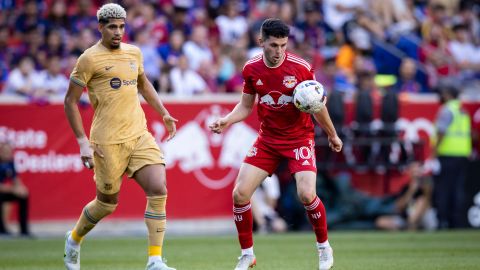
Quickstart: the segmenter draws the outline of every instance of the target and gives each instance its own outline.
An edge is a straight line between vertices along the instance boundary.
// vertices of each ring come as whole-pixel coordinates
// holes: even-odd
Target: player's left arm
[[[318,112],[314,114],[313,115],[315,119],[320,125],[325,132],[327,133],[330,147],[333,151],[340,152],[342,148],[343,144],[341,140],[338,136],[330,117],[328,111],[326,107],[325,107]]]
[[[172,139],[176,133],[176,123],[178,120],[172,117],[162,103],[157,94],[153,86],[148,79],[144,73],[138,76],[138,89],[141,95],[142,95],[149,105],[153,107],[155,111],[161,115],[164,123],[169,133],[169,137],[166,139],[168,140]]]

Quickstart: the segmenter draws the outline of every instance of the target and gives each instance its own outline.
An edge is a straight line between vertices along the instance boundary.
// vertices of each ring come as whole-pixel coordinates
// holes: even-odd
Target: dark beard
[[[117,45],[112,45],[111,43],[110,48],[110,49],[114,49],[113,50],[121,48],[120,47],[120,43]]]

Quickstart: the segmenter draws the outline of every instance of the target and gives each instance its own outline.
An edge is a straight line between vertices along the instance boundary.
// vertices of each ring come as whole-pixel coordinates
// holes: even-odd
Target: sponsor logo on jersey
[[[114,89],[119,89],[121,87],[122,83],[122,82],[119,78],[115,77],[110,80],[110,86]]]
[[[288,88],[293,88],[297,83],[297,78],[296,80],[295,76],[285,76],[283,80],[283,84]]]
[[[286,95],[278,91],[271,91],[267,94],[263,95],[260,99],[260,104],[263,104],[273,108],[279,108],[283,107],[283,106],[293,102],[293,97],[291,96]]]
[[[123,85],[128,86],[133,85],[134,87],[137,83],[137,79],[133,79],[131,80],[124,80],[122,81]]]

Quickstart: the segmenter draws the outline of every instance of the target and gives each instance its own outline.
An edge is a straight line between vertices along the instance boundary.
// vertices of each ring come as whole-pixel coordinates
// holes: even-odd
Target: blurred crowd
[[[336,90],[352,95],[362,87],[362,81],[372,81],[371,88],[388,86],[398,93],[428,93],[443,77],[453,77],[465,87],[474,89],[480,74],[480,4],[473,0],[322,0],[221,0],[213,1],[191,0],[126,0],[117,2],[126,8],[128,14],[125,41],[137,45],[143,51],[146,76],[154,83],[158,92],[184,96],[207,93],[234,93],[242,90],[241,71],[246,60],[259,52],[257,41],[261,23],[267,17],[279,17],[291,26],[289,50],[308,60],[314,67],[317,79],[329,89]],[[62,96],[66,91],[69,75],[79,55],[100,38],[95,13],[98,7],[109,1],[91,0],[20,0],[16,1],[0,1],[0,94],[25,96],[34,100],[47,99],[52,96]]]

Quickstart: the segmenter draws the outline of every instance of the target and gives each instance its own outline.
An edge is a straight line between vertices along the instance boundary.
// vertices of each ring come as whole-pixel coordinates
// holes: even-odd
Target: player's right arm
[[[84,165],[88,168],[93,168],[93,151],[90,145],[90,143],[85,133],[81,116],[77,105],[83,92],[83,87],[79,85],[72,81],[70,81],[69,85],[64,101],[64,109],[69,123],[74,133],[80,148],[80,152],[82,161]]]
[[[91,67],[91,63],[85,55],[81,55],[71,75],[69,86],[64,101],[64,109],[69,123],[74,133],[79,145],[81,158],[84,166],[90,169],[94,167],[93,160],[93,150],[83,128],[83,122],[77,105],[83,92],[85,86],[92,76]],[[102,157],[103,155],[98,149],[97,154]]]
[[[255,95],[243,93],[240,101],[231,112],[224,117],[221,118],[212,123],[209,127],[214,133],[222,133],[226,128],[235,123],[242,121],[250,115],[252,111],[255,101]]]
[[[320,125],[327,135],[328,136],[329,146],[332,150],[336,152],[340,152],[344,143],[341,140],[338,136],[335,129],[326,107],[325,107],[318,112],[314,114],[313,113],[314,118]]]

